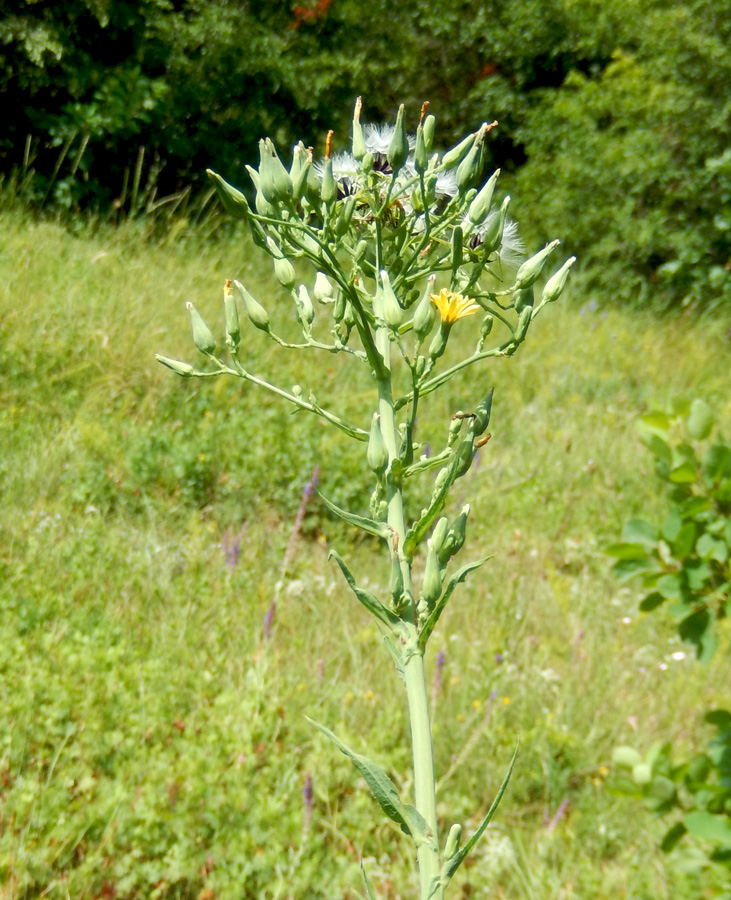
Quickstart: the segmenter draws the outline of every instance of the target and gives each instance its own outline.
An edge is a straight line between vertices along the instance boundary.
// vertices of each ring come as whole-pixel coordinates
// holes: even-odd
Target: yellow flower
[[[475,301],[458,293],[449,291],[445,288],[442,288],[439,294],[431,294],[430,298],[434,302],[440,313],[442,321],[447,325],[451,325],[459,319],[472,314],[478,311],[480,307]]]

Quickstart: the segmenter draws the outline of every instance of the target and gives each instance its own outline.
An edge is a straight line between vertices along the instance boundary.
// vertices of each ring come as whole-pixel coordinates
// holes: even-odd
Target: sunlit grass
[[[302,491],[317,464],[322,492],[342,503],[368,503],[359,448],[235,381],[183,382],[154,362],[154,352],[194,360],[184,302],[192,299],[219,335],[222,280],[239,277],[283,317],[289,303],[248,241],[240,236],[218,244],[164,241],[158,247],[112,231],[75,237],[50,224],[32,224],[0,218],[0,427],[4,439],[0,464],[0,661],[5,689],[0,697],[0,880],[4,897],[132,897],[355,897],[362,852],[384,898],[409,897],[415,875],[404,842],[379,813],[345,760],[313,734],[301,713],[308,712],[384,762],[401,782],[409,754],[404,697],[376,633],[327,561],[327,548],[335,542],[363,580],[382,588],[389,578],[373,545],[356,542],[312,500],[291,565],[282,577],[282,560]],[[492,436],[475,471],[457,484],[452,507],[473,503],[465,556],[496,555],[455,598],[432,642],[445,661],[433,694],[441,824],[460,819],[470,831],[491,801],[519,736],[522,748],[511,786],[477,862],[459,875],[453,896],[546,898],[691,898],[714,895],[714,874],[687,873],[655,849],[662,827],[634,801],[611,792],[610,751],[619,742],[646,748],[657,739],[693,744],[701,711],[727,699],[728,654],[720,651],[710,670],[671,656],[680,649],[669,620],[638,615],[636,591],[615,584],[602,551],[633,513],[661,514],[664,504],[632,422],[643,409],[702,395],[731,423],[729,355],[721,324],[600,310],[576,299],[543,315],[517,356],[462,375],[419,418],[419,439],[438,447],[453,411],[467,409],[495,384]],[[274,352],[261,334],[244,329],[246,364],[288,386],[297,382],[365,428],[370,388],[367,371],[344,374],[341,359]],[[221,546],[226,532],[239,536],[239,562],[229,566]],[[315,808],[308,825],[301,788],[312,775]],[[262,641],[263,621],[276,596],[272,639]],[[472,344],[470,319],[454,332]]]

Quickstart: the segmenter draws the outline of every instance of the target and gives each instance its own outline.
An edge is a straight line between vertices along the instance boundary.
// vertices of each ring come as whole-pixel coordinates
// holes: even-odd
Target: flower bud
[[[329,303],[334,301],[334,290],[327,276],[322,272],[317,272],[313,291],[313,295],[316,300],[321,303]]]
[[[355,106],[353,120],[352,145],[352,155],[356,160],[361,161],[366,154],[366,147],[363,135],[362,128],[360,121],[360,115],[362,104],[361,98],[358,96]]]
[[[374,413],[372,420],[367,450],[367,461],[370,468],[377,474],[382,474],[388,463],[388,453],[382,435],[380,427],[380,418],[378,413]]]
[[[295,301],[299,320],[305,330],[309,330],[315,315],[314,308],[306,287],[303,283],[299,288]]]
[[[258,247],[265,250],[266,248],[267,235],[262,225],[257,220],[252,217],[248,221],[253,243]]]
[[[415,368],[415,374],[417,379],[421,379],[424,374],[426,367],[426,360],[424,356],[418,356],[416,361]]]
[[[515,342],[519,343],[523,341],[526,335],[532,316],[532,307],[526,306],[520,314],[514,337]]]
[[[500,247],[502,240],[510,198],[508,195],[503,201],[499,213],[492,220],[489,224],[483,236],[483,250],[488,255],[492,253]]]
[[[274,272],[277,279],[284,287],[290,290],[294,287],[295,281],[295,272],[293,266],[283,255],[274,259]]]
[[[388,274],[385,270],[381,270],[381,280],[383,288],[382,293],[382,311],[383,317],[386,323],[392,330],[397,331],[403,323],[404,316],[404,312],[392,288]]]
[[[321,197],[322,183],[313,165],[307,166],[307,174],[305,188],[305,195],[308,202],[314,207],[318,207]]]
[[[271,140],[267,139],[259,142],[260,157],[259,178],[261,191],[268,203],[277,204],[282,203],[292,196],[293,190],[292,179],[282,163]]]
[[[261,183],[260,172],[247,164],[246,168],[251,178],[255,188],[255,208],[258,215],[269,217],[274,216],[276,212],[275,208],[268,202],[261,190]]]
[[[249,205],[244,194],[227,182],[219,175],[208,168],[206,172],[210,181],[213,183],[218,197],[226,211],[231,215],[240,219],[246,219],[250,214],[250,210]]]
[[[402,103],[398,108],[397,118],[392,138],[387,153],[387,159],[393,171],[394,175],[399,172],[408,158],[409,148],[404,119],[404,106]]]
[[[556,301],[562,293],[568,278],[570,268],[576,260],[576,257],[570,257],[558,271],[549,279],[544,287],[542,294],[542,301],[547,303]]]
[[[346,299],[344,294],[340,291],[338,291],[333,308],[333,317],[336,322],[340,322],[343,318],[346,310]]]
[[[491,333],[494,322],[494,316],[488,313],[483,320],[481,327],[481,337],[484,341]]]
[[[421,300],[416,308],[413,319],[413,327],[415,334],[421,343],[429,334],[433,327],[437,312],[435,307],[431,299],[431,295],[436,277],[433,275],[429,277],[426,290]]]
[[[548,257],[560,243],[559,240],[554,240],[544,248],[521,265],[517,272],[514,287],[518,289],[532,286],[539,278],[546,261]]]
[[[210,330],[197,310],[192,302],[187,302],[186,307],[190,315],[194,344],[201,353],[211,355],[215,352],[216,346],[215,340]]]
[[[432,500],[437,498],[447,482],[449,478],[449,468],[444,466],[438,473],[435,479],[432,495]]]
[[[527,306],[533,307],[534,303],[534,290],[532,286],[528,287],[523,287],[513,292],[513,305],[516,311],[520,313]]]
[[[472,133],[466,137],[455,146],[446,152],[442,158],[441,164],[444,169],[452,169],[460,163],[473,145],[477,133]]]
[[[427,545],[427,556],[421,592],[421,599],[428,609],[432,608],[441,595],[442,585],[442,581],[437,554],[434,548],[432,540],[428,540]]]
[[[483,124],[475,136],[474,141],[468,152],[458,167],[456,175],[456,179],[459,191],[463,193],[475,183],[481,174],[481,149],[484,142],[487,126]]]
[[[311,154],[307,150],[301,141],[294,147],[292,166],[290,172],[293,188],[293,196],[296,201],[301,199],[305,191],[309,170],[312,164]]]
[[[431,151],[433,144],[435,129],[435,117],[432,115],[427,115],[424,121],[423,128],[424,142],[427,153]]]
[[[425,143],[423,126],[419,124],[416,134],[416,141],[414,155],[414,162],[417,173],[422,174],[426,171],[428,163],[427,149]]]
[[[462,828],[461,824],[453,824],[450,829],[445,845],[444,856],[445,860],[448,861],[458,853],[460,843]]]
[[[263,331],[268,332],[270,327],[268,314],[264,308],[248,291],[241,282],[235,280],[233,283],[241,298],[247,314],[250,320],[255,327]]]
[[[468,212],[469,219],[476,225],[480,225],[486,218],[490,211],[495,185],[500,174],[500,169],[497,169],[481,189],[470,205]]]
[[[229,342],[234,348],[238,346],[240,339],[240,325],[237,306],[235,298],[232,293],[231,280],[226,280],[224,288],[224,303],[225,325]]]
[[[462,265],[463,257],[463,229],[457,225],[453,227],[451,247],[451,266],[454,273]]]
[[[450,328],[446,323],[442,322],[439,331],[432,340],[429,349],[429,356],[434,361],[441,357],[446,349]]]
[[[470,506],[467,502],[462,508],[462,512],[458,515],[449,531],[451,547],[450,556],[455,556],[463,548],[467,531],[467,518],[470,513]]]
[[[193,373],[195,371],[193,365],[166,357],[159,354],[154,354],[157,361],[164,365],[180,376],[185,377],[190,377]]]
[[[404,581],[399,556],[394,553],[391,563],[391,570],[389,586],[391,594],[396,602],[400,601],[404,590]]]
[[[456,455],[455,478],[461,477],[468,472],[472,464],[476,450],[474,443],[473,434],[469,434],[462,439],[457,448]]]
[[[347,232],[351,222],[357,201],[356,195],[351,195],[344,201],[340,215],[335,226],[335,233],[337,237],[343,237]]]
[[[441,517],[438,521],[434,529],[431,539],[432,544],[438,556],[439,556],[447,535],[448,527],[448,519],[445,517]]]
[[[494,388],[491,388],[485,397],[476,408],[475,413],[475,417],[473,421],[473,429],[475,437],[480,437],[486,430],[489,424],[490,419]]]
[[[334,202],[337,198],[337,185],[333,176],[332,159],[326,159],[325,164],[322,183],[320,191],[320,197],[323,202],[328,205]]]
[[[364,157],[361,163],[361,167],[364,174],[368,174],[373,168],[375,162],[375,158],[373,153],[368,152]]]
[[[355,248],[353,257],[356,263],[361,261],[366,254],[369,247],[368,243],[365,239],[361,239],[358,243]]]

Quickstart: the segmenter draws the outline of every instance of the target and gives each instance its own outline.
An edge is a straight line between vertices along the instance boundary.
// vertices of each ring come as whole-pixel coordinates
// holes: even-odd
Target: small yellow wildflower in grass
[[[509,705],[511,701],[510,702],[510,698],[506,696],[507,697],[503,697],[502,701],[504,705]]]
[[[430,296],[440,313],[442,321],[447,325],[451,325],[459,319],[470,315],[480,310],[481,307],[473,300],[458,293],[452,292],[443,287],[439,294],[431,294]]]

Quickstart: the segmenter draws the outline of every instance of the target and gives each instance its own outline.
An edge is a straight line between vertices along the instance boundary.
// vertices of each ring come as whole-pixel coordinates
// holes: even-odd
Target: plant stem
[[[402,555],[406,531],[405,517],[401,484],[387,480],[388,523],[395,537],[394,552],[398,555],[403,576],[404,596],[411,598],[410,608],[404,608],[403,617],[407,619],[408,641],[404,648],[405,653],[404,674],[411,727],[416,808],[428,826],[427,840],[417,847],[421,900],[429,900],[433,883],[439,873],[438,833],[436,811],[436,786],[434,773],[433,752],[423,654],[419,647],[410,563]],[[376,347],[383,361],[383,375],[378,381],[379,411],[382,435],[391,463],[398,457],[397,433],[391,379],[390,354],[391,342],[388,328],[378,327],[376,335]],[[433,900],[441,900],[441,894],[437,893]]]

